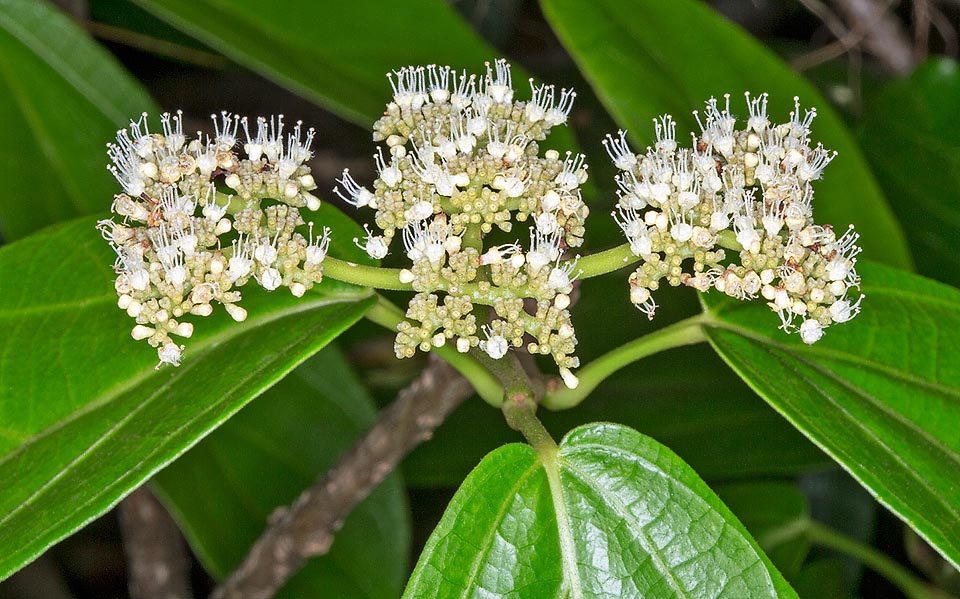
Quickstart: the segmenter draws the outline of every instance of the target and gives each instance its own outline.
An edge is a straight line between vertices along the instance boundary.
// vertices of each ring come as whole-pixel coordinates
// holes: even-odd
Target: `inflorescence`
[[[162,133],[150,133],[146,114],[117,133],[117,144],[109,144],[110,168],[124,190],[113,199],[112,211],[123,219],[100,221],[97,226],[118,255],[115,264],[118,305],[137,321],[131,335],[157,348],[160,363],[179,365],[184,347],[171,337],[190,338],[194,325],[186,320],[188,315],[204,317],[213,313],[213,302],[219,302],[235,321],[245,321],[248,312],[240,306],[240,288],[252,279],[269,292],[283,286],[298,298],[322,279],[322,266],[329,244],[329,230],[315,231],[312,222],[304,233],[295,230],[305,224],[299,208],[318,209],[321,202],[309,192],[317,187],[307,165],[314,130],[304,131],[299,121],[284,137],[284,117],[258,118],[255,123],[227,113],[213,116],[215,134],[190,140],[184,135],[181,113],[161,115]],[[241,128],[245,137],[243,159],[235,152]]]
[[[567,385],[577,385],[571,370],[580,364],[573,354],[577,342],[567,309],[573,280],[578,276],[574,261],[563,261],[567,248],[581,246],[588,209],[581,199],[579,187],[588,178],[584,156],[547,150],[541,157],[539,144],[553,127],[566,123],[575,95],[573,91],[530,82],[531,100],[515,100],[509,63],[499,59],[479,76],[435,65],[402,68],[388,75],[394,92],[383,117],[374,125],[374,141],[386,142],[374,156],[379,175],[370,187],[361,186],[345,169],[335,192],[352,205],[373,210],[376,231],[357,243],[376,259],[385,257],[395,237],[400,237],[411,266],[401,271],[401,282],[410,284],[415,291],[397,335],[394,348],[399,358],[451,343],[463,353],[477,346],[494,360],[504,357],[510,348],[524,348],[531,354],[552,355]],[[518,235],[516,241],[496,244],[488,240],[491,233]],[[534,340],[523,344],[526,333]]]
[[[859,313],[862,297],[855,265],[860,249],[852,226],[839,237],[830,225],[817,225],[813,219],[813,184],[836,154],[819,146],[811,147],[810,126],[816,115],[815,109],[801,111],[798,99],[787,123],[772,124],[767,117],[767,94],[752,98],[746,94],[749,117],[741,128],[729,109],[729,95],[721,108],[714,97],[706,103],[705,115],[694,112],[702,131],[689,148],[680,148],[675,135],[676,125],[669,114],[655,120],[656,143],[643,154],[632,153],[622,132],[605,140],[605,146],[618,170],[619,202],[614,216],[642,264],[629,279],[631,301],[652,319],[657,306],[652,297],[663,279],[673,286],[683,284],[704,292],[712,288],[742,301],[762,296],[781,319],[781,328],[789,333],[798,329],[802,340],[812,345],[829,325],[848,321]],[[729,262],[725,248],[738,253],[739,263]],[[687,260],[692,259],[692,268],[684,268]]]
[[[398,242],[411,264],[396,276],[415,291],[395,339],[395,353],[402,358],[449,343],[464,354],[476,348],[497,361],[514,348],[552,357],[568,387],[577,386],[576,336],[568,309],[579,257],[569,251],[582,245],[588,211],[579,191],[588,176],[584,156],[539,148],[553,127],[566,124],[576,93],[530,81],[531,99],[515,100],[510,64],[498,59],[481,76],[434,65],[403,68],[388,74],[394,97],[373,129],[377,178],[364,187],[345,169],[334,192],[354,207],[372,210],[374,228],[355,242],[373,258],[382,260]],[[641,155],[630,151],[623,131],[603,142],[619,173],[619,203],[613,215],[642,265],[629,278],[631,302],[652,319],[657,306],[652,295],[663,281],[705,292],[713,289],[740,300],[764,297],[787,333],[798,329],[803,342],[816,343],[828,326],[855,318],[863,298],[855,265],[860,249],[852,227],[840,235],[813,220],[813,185],[836,155],[809,140],[816,110],[801,110],[798,100],[786,123],[774,124],[767,118],[767,95],[746,97],[750,117],[739,127],[726,102],[708,101],[690,148],[679,147],[674,120],[667,114],[655,120],[656,142]],[[181,113],[161,115],[161,133],[150,133],[146,114],[117,133],[117,144],[109,144],[110,168],[122,187],[111,208],[122,220],[101,220],[97,226],[116,252],[118,305],[137,321],[131,335],[157,348],[160,363],[179,365],[184,347],[172,337],[189,338],[194,330],[186,316],[209,316],[216,301],[236,322],[246,319],[239,289],[251,279],[269,292],[283,286],[298,298],[321,280],[331,232],[305,223],[299,210],[320,208],[308,161],[314,133],[298,123],[284,135],[283,115],[253,122],[225,112],[213,116],[214,135],[184,136]],[[235,151],[242,128],[244,158]]]

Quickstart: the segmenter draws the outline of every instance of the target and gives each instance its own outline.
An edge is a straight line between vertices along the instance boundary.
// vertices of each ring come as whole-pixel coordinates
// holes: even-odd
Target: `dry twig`
[[[175,522],[146,487],[140,487],[119,504],[119,519],[127,561],[129,590],[132,599],[191,599],[193,595],[189,581],[190,561],[185,542]]]
[[[273,596],[292,575],[296,573],[308,558],[325,554],[346,517],[397,465],[413,448],[431,437],[433,432],[458,405],[473,393],[469,383],[451,367],[432,356],[430,364],[417,379],[401,392],[393,403],[382,411],[376,423],[349,449],[341,456],[337,464],[288,507],[280,508],[272,515],[267,529],[253,546],[243,562],[213,594],[211,599],[267,599]]]

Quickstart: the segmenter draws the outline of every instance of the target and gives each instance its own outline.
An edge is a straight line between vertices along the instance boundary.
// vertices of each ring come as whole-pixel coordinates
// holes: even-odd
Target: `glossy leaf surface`
[[[4,182],[4,192],[0,201],[0,230],[8,242],[57,222],[80,215],[101,212],[116,192],[116,181],[105,168],[105,144],[113,139],[117,129],[144,111],[156,111],[154,103],[140,85],[119,64],[114,58],[65,15],[54,9],[44,0],[0,0],[0,112],[3,116],[3,142],[0,146],[0,175]]]
[[[955,565],[960,562],[960,486],[956,485],[960,462],[960,343],[960,290],[923,278],[869,263],[858,268],[863,280],[863,311],[854,321],[831,327],[817,344],[809,346],[777,329],[778,318],[759,302],[729,302],[713,293],[703,297],[714,322],[706,330],[715,349],[760,395],[848,471],[882,503],[903,519]]]
[[[452,596],[579,597],[797,597],[734,516],[687,465],[665,447],[627,427],[610,424],[588,424],[567,434],[557,452],[539,456],[527,445],[511,444],[488,455],[462,485],[426,546],[405,593],[405,597]]]
[[[691,112],[702,108],[705,100],[731,93],[731,110],[742,117],[748,115],[742,93],[770,93],[769,116],[775,121],[787,120],[794,96],[799,96],[806,107],[817,106],[818,115],[813,127],[813,139],[840,153],[817,184],[815,209],[818,221],[844,227],[854,222],[862,235],[862,245],[870,258],[900,267],[910,267],[910,255],[903,236],[871,172],[855,142],[837,114],[817,90],[760,43],[737,26],[718,15],[708,4],[695,0],[599,0],[588,2],[576,0],[542,0],[544,13],[598,95],[619,124],[630,132],[637,150],[646,146],[653,136],[652,118],[668,112],[678,119],[678,141],[688,142],[688,131],[699,131]]]
[[[272,511],[290,503],[317,478],[322,475],[375,419],[375,410],[367,391],[359,384],[338,351],[330,346],[303,364],[152,479],[167,506],[171,508],[207,569],[219,579],[236,567],[263,530]],[[278,597],[323,597],[333,599],[385,599],[400,595],[407,573],[410,527],[406,496],[400,476],[394,473],[349,515],[327,555],[312,560],[286,584]]]
[[[111,266],[115,255],[94,229],[94,219],[83,219],[55,227],[0,249],[0,398],[0,562],[0,578],[4,578],[54,543],[102,513],[349,326],[359,319],[372,302],[368,291],[328,281],[303,298],[244,289],[244,303],[250,315],[244,323],[235,323],[220,310],[197,323],[181,367],[155,370],[156,350],[129,338],[132,320],[117,308]],[[324,208],[317,220],[342,232],[340,239],[349,239],[353,224],[333,208]]]

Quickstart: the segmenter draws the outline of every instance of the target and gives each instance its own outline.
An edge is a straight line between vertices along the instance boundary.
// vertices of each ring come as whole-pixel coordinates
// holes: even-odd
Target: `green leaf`
[[[367,127],[382,112],[390,96],[390,88],[384,74],[403,65],[440,63],[475,70],[496,55],[496,51],[484,43],[445,1],[439,0],[406,0],[402,10],[388,9],[378,0],[327,3],[304,0],[289,1],[267,10],[259,0],[135,0],[143,7],[240,63],[346,118]]]
[[[777,317],[759,302],[732,302],[712,293],[703,297],[712,322],[706,327],[709,340],[725,361],[777,410],[849,472],[884,505],[895,512],[955,565],[960,563],[960,486],[956,485],[960,464],[960,341],[960,290],[913,275],[868,263],[859,268],[863,280],[864,310],[854,321],[830,328],[823,339],[811,347],[777,329]]]
[[[451,6],[443,0],[405,0],[402,11],[386,8],[380,0],[359,0],[332,3],[307,0],[292,0],[267,11],[259,0],[135,0],[139,5],[234,60],[304,97],[366,128],[380,115],[391,98],[391,90],[385,74],[404,65],[444,64],[471,72],[482,70],[484,63],[498,57],[500,53],[477,36]],[[568,128],[556,128],[549,140],[557,149],[574,149],[575,143]],[[513,69],[513,79],[524,98],[528,74],[516,64]]]
[[[4,122],[3,144],[0,148],[0,175],[4,182],[4,192],[0,204],[0,231],[9,242],[61,220],[102,211],[116,192],[116,181],[106,169],[105,143],[113,139],[118,128],[143,111],[155,111],[154,103],[143,89],[110,54],[93,41],[72,21],[44,1],[0,0],[0,109]]]
[[[94,229],[94,219],[83,219],[51,228],[0,250],[0,473],[0,580],[6,577],[54,543],[105,511],[358,319],[373,302],[368,291],[330,281],[303,298],[244,290],[244,304],[250,318],[236,324],[221,310],[198,323],[181,367],[155,370],[156,354],[152,347],[130,340],[131,319],[117,307],[111,267],[115,255]],[[339,231],[337,252],[342,252],[356,227],[344,216],[326,205],[316,220]]]
[[[799,96],[806,106],[815,105],[818,109],[814,138],[840,153],[816,187],[816,212],[818,220],[844,228],[851,222],[857,225],[866,257],[900,267],[910,267],[910,252],[877,183],[840,118],[818,91],[746,32],[715,13],[708,4],[694,0],[596,0],[588,3],[577,0],[540,0],[546,16],[603,103],[621,126],[629,130],[634,141],[645,146],[653,135],[652,118],[668,112],[678,119],[679,139],[686,139],[686,131],[698,130],[690,111],[702,109],[704,100],[730,92],[734,103],[743,106],[742,92],[769,92],[771,118],[786,118],[794,96]],[[745,106],[736,112],[745,115]]]
[[[236,567],[263,530],[273,509],[290,503],[321,474],[329,469],[360,433],[372,424],[376,416],[372,400],[350,371],[339,352],[330,346],[306,362],[152,479],[166,505],[170,507],[209,572],[221,579]],[[318,597],[350,599],[395,597],[401,594],[407,572],[410,526],[405,493],[400,475],[392,474],[350,514],[328,554],[311,561],[286,584],[279,597]]]
[[[511,444],[488,455],[463,483],[428,542],[408,584],[404,597],[501,596],[541,598],[552,597],[733,597],[797,597],[735,517],[689,467],[665,447],[631,429],[614,424],[591,424],[569,432],[556,453],[539,456],[527,445]]]
[[[804,533],[809,519],[809,512],[806,500],[795,484],[778,481],[752,481],[726,484],[715,487],[718,495],[740,520],[779,570],[790,580],[798,573],[810,548],[810,543]]]
[[[860,128],[861,144],[888,196],[897,199],[892,205],[917,257],[917,268],[920,273],[956,286],[960,284],[960,124],[956,117],[960,110],[960,69],[954,60],[942,58],[923,65],[909,79],[893,82],[871,103]]]

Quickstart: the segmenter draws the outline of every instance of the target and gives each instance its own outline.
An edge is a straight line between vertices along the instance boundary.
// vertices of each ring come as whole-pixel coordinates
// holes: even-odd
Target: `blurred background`
[[[960,90],[955,63],[960,33],[960,0],[714,0],[708,7],[742,28],[820,90],[854,132],[894,210],[904,224],[919,272],[957,285],[960,264],[942,240],[954,238],[960,225],[960,170],[941,181],[929,181],[931,168],[960,168],[957,138],[946,134],[960,104]],[[548,415],[548,424],[556,433],[592,419],[611,419],[635,426],[676,450],[735,508],[745,485],[787,482],[811,516],[886,554],[916,572],[960,594],[960,578],[928,547],[762,402],[706,348],[687,348],[645,361],[642,367],[630,367],[599,389],[593,402],[568,414]],[[55,0],[51,3],[118,59],[163,110],[183,110],[187,130],[209,129],[208,115],[224,110],[251,115],[282,113],[317,129],[312,166],[321,197],[336,202],[330,191],[345,166],[359,182],[374,178],[368,102],[357,106],[323,97],[256,56],[271,49],[251,37],[250,44],[219,44],[208,22],[192,24],[188,8],[179,17],[161,6],[191,3],[112,0]],[[617,227],[606,216],[615,201],[613,170],[599,141],[617,127],[533,0],[461,0],[449,2],[451,16],[466,25],[449,28],[453,37],[469,32],[490,48],[490,58],[504,55],[541,80],[579,90],[570,123],[581,150],[591,158],[591,186],[586,199],[593,213],[587,247],[607,248]],[[466,403],[439,433],[403,463],[412,518],[410,549],[404,565],[410,567],[460,481],[488,450],[517,438],[487,406],[475,401]],[[1,599],[119,598],[128,596],[121,530],[116,509],[61,543],[0,586]],[[393,52],[406,61],[402,30],[385,39],[356,15],[388,24],[406,9],[403,2],[349,2],[280,1],[259,3],[263,13],[298,15],[304,26],[271,32],[279,39],[291,36],[291,47],[312,46],[317,52],[278,57],[307,72],[335,63],[339,42],[307,38],[314,18],[361,39],[370,34],[371,52]],[[899,591],[857,561],[823,549],[804,547],[783,558],[793,572],[789,578],[803,597],[902,597]],[[340,350],[379,404],[385,403],[424,366],[422,360],[395,361],[391,337],[363,323],[339,340]],[[586,285],[574,320],[618,322],[616,329],[584,334],[581,347],[585,360],[649,328],[625,306],[613,309],[602,301],[604,294],[623,294],[622,280],[605,277]],[[658,327],[697,310],[694,295],[665,289]],[[892,127],[938,128],[944,122],[941,139],[910,140],[892,146],[882,133]],[[897,157],[915,155],[934,142],[947,165],[922,164],[895,174]],[[189,565],[197,597],[211,591],[214,582],[196,560]],[[624,410],[621,397],[641,389],[649,398],[640,409]],[[375,73],[372,94],[387,102],[391,91],[386,79]],[[945,201],[921,212],[911,203],[917,193]],[[939,111],[922,123],[913,123],[909,107]],[[690,377],[678,387],[676,375],[694,366],[707,375]],[[217,11],[230,3],[197,2],[196,10]],[[708,393],[723,395],[722,406],[708,406],[702,398]],[[445,46],[423,49],[436,54],[435,62],[445,62]],[[719,421],[729,424],[720,439],[714,434]],[[520,97],[525,97],[525,81],[514,79]],[[880,118],[903,108],[889,125]],[[672,32],[661,41],[669,53]],[[703,52],[715,51],[704,36]],[[642,11],[622,18],[644,19]],[[0,64],[13,58],[0,52]],[[743,89],[729,89],[737,100]],[[230,28],[229,14],[220,25]]]

